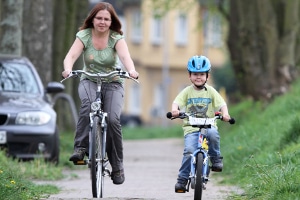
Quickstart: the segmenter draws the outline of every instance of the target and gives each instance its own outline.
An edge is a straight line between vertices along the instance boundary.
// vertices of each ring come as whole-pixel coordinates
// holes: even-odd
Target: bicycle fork
[[[203,186],[202,184],[203,189],[206,189],[206,185],[209,179],[208,179],[210,171],[209,162],[208,150],[208,146],[206,138],[204,135],[206,134],[206,129],[202,129],[200,133],[199,131],[198,142],[198,147],[196,151],[192,154],[191,155],[191,167],[189,181],[187,189],[191,183],[191,188],[194,189],[195,189],[196,174],[197,162],[198,162],[197,159],[199,153],[201,153],[203,156],[202,171],[202,180]]]
[[[207,152],[203,152],[207,150],[202,149],[199,149],[192,154],[191,155],[191,170],[189,180],[189,184],[191,184],[191,188],[194,189],[195,185],[196,175],[197,157],[198,153],[201,153],[203,156],[203,161],[202,166],[203,164],[202,170],[203,188],[204,189],[206,189],[206,185],[209,180],[208,178],[209,176],[210,171],[209,164],[209,157],[207,154]]]

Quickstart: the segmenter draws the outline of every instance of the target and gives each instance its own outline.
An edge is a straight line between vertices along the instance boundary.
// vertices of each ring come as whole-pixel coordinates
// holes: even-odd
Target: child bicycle
[[[76,165],[87,165],[90,169],[91,180],[92,186],[92,191],[93,197],[98,198],[102,198],[104,190],[104,177],[107,176],[111,177],[111,173],[107,166],[109,162],[106,153],[106,147],[107,121],[107,113],[102,110],[101,93],[102,78],[110,77],[114,75],[118,75],[122,78],[126,78],[134,80],[138,83],[138,81],[129,76],[128,72],[122,71],[119,67],[115,70],[107,74],[95,73],[95,74],[80,70],[76,70],[71,72],[68,77],[63,79],[62,82],[69,78],[74,77],[79,77],[83,74],[88,75],[86,76],[97,78],[97,84],[96,99],[91,103],[90,122],[89,141],[89,145],[88,158],[84,160],[73,162]]]
[[[212,127],[211,126],[215,125],[215,120],[219,119],[222,120],[222,116],[220,112],[216,112],[214,118],[200,118],[194,117],[194,114],[184,113],[185,112],[180,112],[178,117],[173,117],[171,112],[168,112],[166,116],[172,120],[178,118],[182,119],[187,118],[189,119],[189,124],[195,127],[199,127],[198,142],[198,146],[196,151],[191,154],[191,166],[189,179],[185,190],[176,191],[174,192],[181,193],[189,192],[190,185],[193,190],[194,188],[194,200],[202,200],[202,191],[206,189],[206,185],[209,179],[208,179],[210,171],[210,167],[208,151],[208,143],[206,134],[208,129]],[[234,124],[235,122],[234,118],[231,118],[229,121],[230,124]]]

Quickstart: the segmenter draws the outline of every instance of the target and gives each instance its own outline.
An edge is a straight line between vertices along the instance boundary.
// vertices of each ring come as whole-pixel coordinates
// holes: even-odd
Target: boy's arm
[[[229,114],[227,105],[225,105],[221,107],[220,110],[222,114],[223,118],[223,121],[227,121],[228,122],[231,118]]]
[[[172,106],[171,112],[173,117],[175,117],[179,116],[179,105],[175,103],[173,103]]]

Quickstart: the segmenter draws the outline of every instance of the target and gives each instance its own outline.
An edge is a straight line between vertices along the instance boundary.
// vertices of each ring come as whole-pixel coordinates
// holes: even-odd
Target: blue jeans
[[[178,178],[178,182],[186,182],[188,179],[190,174],[191,162],[191,154],[193,154],[193,152],[197,150],[198,144],[198,137],[199,131],[191,133],[185,135],[184,140],[184,149],[182,162],[181,166],[179,170]],[[207,137],[209,148],[209,153],[208,151],[209,156],[213,157],[216,156],[220,156],[220,138],[218,130],[214,127],[211,128],[207,130]]]

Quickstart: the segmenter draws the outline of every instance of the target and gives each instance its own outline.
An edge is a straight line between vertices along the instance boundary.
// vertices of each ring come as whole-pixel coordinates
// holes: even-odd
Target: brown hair
[[[111,15],[111,24],[110,29],[114,31],[119,33],[119,34],[123,35],[123,33],[121,29],[121,23],[115,11],[115,10],[111,4],[106,2],[100,2],[94,6],[87,17],[84,21],[82,25],[79,29],[80,30],[81,30],[89,28],[93,28],[93,20],[97,13],[101,10],[107,10]]]

